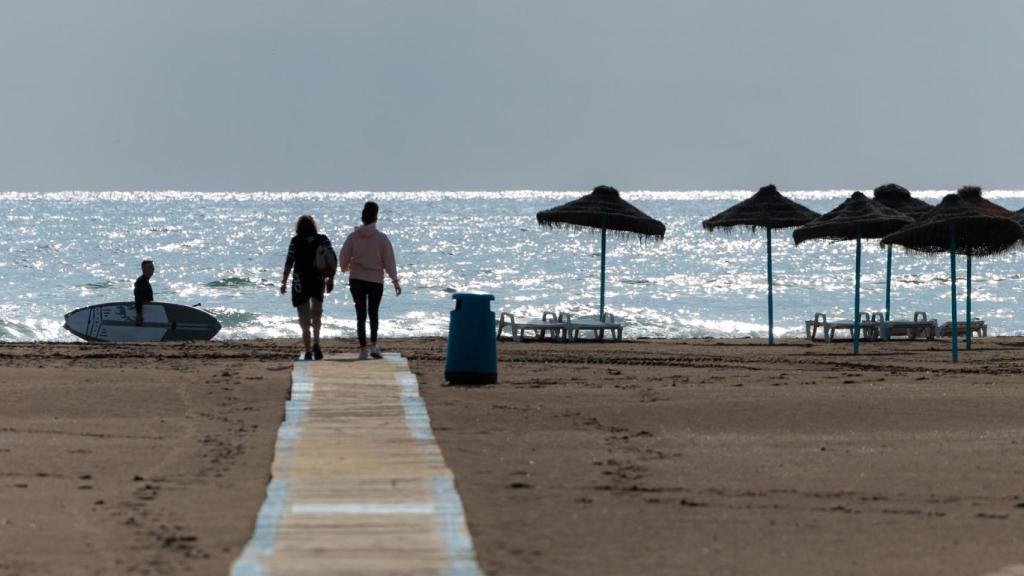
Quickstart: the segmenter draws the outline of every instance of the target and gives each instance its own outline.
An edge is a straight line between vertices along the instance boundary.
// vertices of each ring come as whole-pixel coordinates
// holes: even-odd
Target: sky
[[[874,0],[847,2],[820,0],[445,0],[89,0],[5,0],[0,25],[0,190],[421,190],[588,189],[604,183],[626,190],[754,189],[771,181],[784,190],[869,188],[892,180],[912,189],[952,189],[969,182],[990,189],[1024,189],[1024,1]]]

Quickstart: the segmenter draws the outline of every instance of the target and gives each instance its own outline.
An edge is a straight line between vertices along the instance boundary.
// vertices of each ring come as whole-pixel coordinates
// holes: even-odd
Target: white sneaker
[[[369,352],[367,347],[361,347],[359,353],[358,360],[369,360]]]
[[[382,354],[380,348],[376,345],[371,346],[369,353],[372,357],[376,359],[382,359]]]

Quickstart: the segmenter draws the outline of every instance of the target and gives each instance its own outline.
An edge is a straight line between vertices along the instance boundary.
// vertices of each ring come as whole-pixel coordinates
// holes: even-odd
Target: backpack
[[[333,250],[329,242],[321,240],[316,249],[314,259],[314,265],[321,275],[325,277],[329,277],[334,276],[337,268],[337,256]]]

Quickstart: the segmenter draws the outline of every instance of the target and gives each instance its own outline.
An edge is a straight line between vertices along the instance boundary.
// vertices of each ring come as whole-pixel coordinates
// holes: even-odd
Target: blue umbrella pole
[[[951,288],[952,344],[952,360],[954,363],[958,362],[958,345],[957,322],[956,297],[956,245],[955,228],[951,228],[950,235],[950,255],[951,277]]]
[[[969,253],[966,258],[966,275],[967,279],[966,288],[966,323],[965,346],[968,351],[972,349],[971,307],[972,287],[972,258]]]
[[[890,244],[887,248],[886,288],[885,305],[885,318],[886,322],[890,321],[890,317],[891,301],[890,297],[891,289],[892,263],[892,245]]]
[[[600,294],[599,317],[599,321],[604,322],[605,296],[605,282],[606,260],[606,228],[603,221],[601,232],[601,257],[600,280]]]
[[[857,227],[856,244],[855,271],[855,312],[853,338],[853,348],[854,354],[859,354],[860,334],[860,297],[861,263],[861,233],[860,226]]]
[[[767,228],[767,269],[768,291],[768,345],[774,345],[773,328],[773,288],[772,265],[772,237],[771,228]]]

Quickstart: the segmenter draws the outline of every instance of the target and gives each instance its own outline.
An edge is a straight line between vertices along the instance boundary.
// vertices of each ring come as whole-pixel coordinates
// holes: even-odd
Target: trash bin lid
[[[482,291],[472,290],[467,291],[452,293],[452,298],[456,300],[473,301],[490,301],[494,300],[494,295]]]

